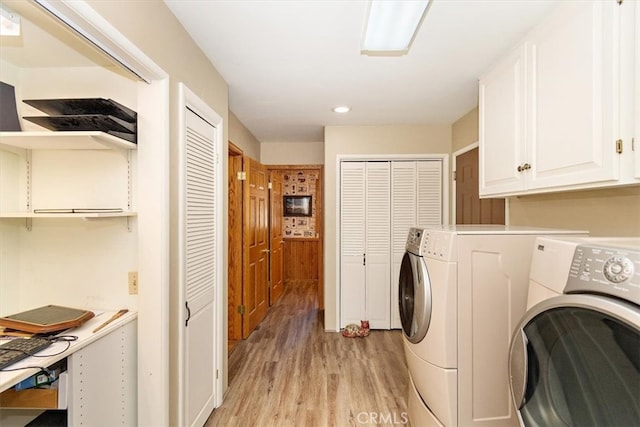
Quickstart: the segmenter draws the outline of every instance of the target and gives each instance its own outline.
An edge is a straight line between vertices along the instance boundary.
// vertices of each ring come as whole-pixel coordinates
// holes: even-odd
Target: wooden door
[[[243,184],[238,175],[243,169],[243,160],[242,151],[233,144],[229,142],[228,171],[228,271],[228,350],[232,350],[237,342],[242,339],[242,316],[241,312],[243,292],[242,280],[243,262],[243,236],[242,232],[243,206]]]
[[[245,165],[246,178],[244,188],[244,233],[243,304],[245,312],[243,322],[243,338],[247,337],[264,318],[268,307],[268,281],[269,267],[268,263],[269,241],[268,234],[269,230],[268,223],[268,172],[265,166],[250,158],[246,158]]]
[[[282,294],[284,290],[284,255],[283,216],[283,181],[281,173],[277,171],[270,171],[270,180],[271,187],[270,196],[270,281],[269,306],[273,305]]]
[[[479,199],[478,156],[478,147],[456,157],[456,224],[505,224],[505,201],[503,198]]]

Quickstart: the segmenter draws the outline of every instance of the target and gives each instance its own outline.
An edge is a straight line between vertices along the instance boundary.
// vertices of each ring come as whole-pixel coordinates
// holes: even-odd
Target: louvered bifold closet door
[[[365,178],[366,162],[342,162],[341,165],[340,226],[340,327],[353,323],[359,324],[364,318],[365,286],[365,267],[364,263],[365,251],[365,234],[366,230],[365,217]]]
[[[215,179],[216,175],[215,128],[187,108],[186,128],[184,205],[184,252],[185,308],[186,312],[185,329],[185,409],[186,425],[200,424],[199,420],[205,415],[205,419],[213,408],[215,387],[214,314],[214,291],[216,276],[216,207],[217,200]]]
[[[398,303],[398,295],[399,275],[401,263],[405,250],[409,228],[418,225],[417,216],[417,163],[413,161],[393,161],[392,166],[391,216],[392,230],[392,265],[391,288],[391,328],[401,328],[401,324]]]
[[[431,161],[421,161],[417,162],[417,194],[418,198],[417,215],[417,224],[420,226],[437,225],[443,224],[443,190],[442,161],[436,160]]]
[[[401,327],[398,305],[398,290],[399,274],[402,258],[404,254],[409,228],[415,226],[442,225],[442,160],[421,160],[419,161],[392,161],[391,213],[392,229],[391,240],[392,244],[391,291],[391,328],[396,329]]]
[[[368,162],[366,173],[366,264],[365,311],[365,319],[369,319],[371,328],[380,329],[390,329],[390,279],[391,261],[390,250],[391,242],[390,199],[391,193],[390,162]]]

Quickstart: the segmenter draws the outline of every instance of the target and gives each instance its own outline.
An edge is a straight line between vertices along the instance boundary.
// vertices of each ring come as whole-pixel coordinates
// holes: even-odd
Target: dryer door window
[[[417,343],[423,340],[428,330],[431,317],[431,287],[425,263],[422,257],[406,252],[402,259],[399,277],[399,309],[402,327],[404,334],[410,342]]]
[[[523,329],[526,347],[526,381],[524,397],[520,412],[525,426],[627,426],[640,424],[640,325],[633,326],[613,316],[593,309],[581,307],[560,307],[544,311],[529,321]]]

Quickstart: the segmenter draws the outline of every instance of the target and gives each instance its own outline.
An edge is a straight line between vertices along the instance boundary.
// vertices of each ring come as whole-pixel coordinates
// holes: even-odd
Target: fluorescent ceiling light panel
[[[402,55],[407,53],[415,37],[416,32],[426,12],[430,0],[371,0],[360,53],[368,55]]]
[[[20,36],[21,32],[21,27],[20,16],[1,7],[0,8],[0,36]]]

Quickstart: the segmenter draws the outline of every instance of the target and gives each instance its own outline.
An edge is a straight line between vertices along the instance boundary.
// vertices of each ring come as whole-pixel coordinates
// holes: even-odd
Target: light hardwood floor
[[[266,318],[248,338],[237,345],[229,358],[229,387],[222,405],[214,411],[207,422],[206,427],[220,426],[267,427],[293,426],[298,427],[408,425],[406,405],[409,381],[400,331],[374,331],[366,338],[345,338],[339,333],[324,331],[317,305],[315,288],[307,285],[287,287],[284,294],[270,310]]]

